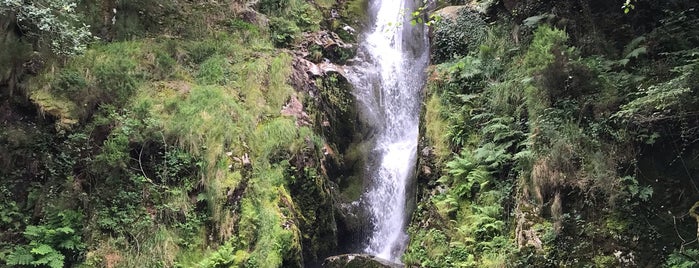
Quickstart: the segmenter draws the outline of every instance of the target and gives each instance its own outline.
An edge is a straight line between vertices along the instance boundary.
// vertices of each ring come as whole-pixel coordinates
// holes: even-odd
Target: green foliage
[[[649,186],[641,186],[635,178],[630,176],[627,176],[623,178],[622,177],[621,182],[625,184],[627,190],[630,198],[637,198],[644,202],[649,201],[653,194],[653,188]],[[632,200],[627,200],[630,201]]]
[[[436,94],[432,94],[429,98],[425,105],[425,111],[424,124],[426,129],[425,131],[425,135],[429,140],[432,146],[438,162],[440,162],[443,158],[447,157],[450,152],[448,147],[447,140],[444,134],[444,130],[448,127],[446,121],[443,117],[443,107],[438,96]]]
[[[428,8],[426,4],[420,6],[414,11],[411,14],[411,18],[410,23],[414,26],[418,24],[423,24],[426,26],[431,26],[433,25],[442,19],[442,17],[436,14],[432,13],[433,14],[428,14]]]
[[[238,266],[242,266],[249,257],[247,252],[240,250],[234,253],[234,248],[230,243],[225,243],[218,248],[215,252],[209,255],[204,259],[197,264],[198,267],[207,268],[230,267]]]
[[[42,84],[45,80],[50,87],[39,85],[32,89],[31,95],[39,105],[48,109],[57,109],[68,119],[77,121],[88,117],[93,114],[96,108],[101,105],[124,105],[149,75],[147,66],[151,63],[141,60],[145,49],[145,44],[124,42],[97,47],[95,50],[91,50],[69,62],[66,67],[55,73],[47,72],[37,82]],[[154,63],[155,66],[163,65]],[[153,57],[154,61],[159,58]]]
[[[443,72],[448,74],[448,82],[451,84],[455,84],[460,86],[463,93],[473,93],[482,90],[485,85],[485,73],[483,69],[484,65],[479,57],[474,57],[469,55],[452,62],[441,64],[438,68]],[[462,97],[462,99],[466,96]]]
[[[274,14],[275,12],[279,12],[284,9],[288,8],[291,2],[290,0],[264,0],[259,2],[259,9],[262,13],[269,14]]]
[[[59,74],[53,84],[53,88],[61,93],[66,95],[70,95],[80,91],[87,87],[87,82],[82,75],[78,72],[74,70],[65,70]]]
[[[258,3],[261,12],[271,16],[269,25],[270,29],[271,38],[274,44],[278,47],[291,47],[300,37],[300,33],[307,31],[317,31],[321,20],[321,16],[319,12],[316,8],[305,1],[299,0],[263,0]]]
[[[682,251],[675,251],[670,254],[664,264],[664,267],[683,268],[688,268],[697,267],[698,263],[699,255],[699,250],[695,249],[689,249]]]
[[[530,120],[536,120],[545,109],[558,101],[564,95],[572,96],[572,92],[565,92],[566,84],[571,74],[566,73],[569,57],[573,54],[574,49],[566,46],[568,37],[565,31],[551,27],[547,25],[541,25],[535,30],[533,39],[526,52],[522,60],[523,61],[519,75],[524,87],[524,93],[525,101],[528,111]]]
[[[199,70],[197,74],[197,79],[198,83],[208,85],[212,84],[215,85],[225,85],[228,79],[235,80],[235,77],[230,77],[231,75],[230,65],[225,57],[218,55],[213,55],[207,59],[200,65]]]
[[[462,56],[468,55],[468,53],[476,51],[486,36],[486,25],[481,16],[466,9],[461,9],[454,20],[447,18],[439,20],[434,23],[434,38],[432,54],[432,61],[436,63],[444,62]]]
[[[13,250],[6,258],[7,265],[32,266],[47,266],[53,268],[59,268],[64,267],[66,261],[75,261],[79,253],[85,248],[80,235],[74,228],[78,227],[82,219],[82,215],[76,212],[70,211],[58,212],[55,217],[45,224],[39,225],[28,225],[22,235],[29,241],[28,245],[21,245],[15,246]]]
[[[473,157],[463,151],[461,155],[446,163],[447,173],[451,175],[450,177],[454,186],[453,193],[460,198],[470,198],[474,197],[474,194],[485,188],[491,179],[490,174],[485,168],[484,166],[477,166],[474,162]],[[440,179],[439,182],[446,183],[450,180],[445,177]]]
[[[653,13],[659,17],[653,25],[633,22],[617,28],[596,24],[593,31],[567,21],[584,17],[561,12],[566,2],[546,3],[519,3],[510,10],[518,23],[522,17],[517,8],[534,9],[518,27],[500,29],[490,25],[483,27],[488,34],[476,50],[460,49],[465,53],[439,58],[428,85],[426,112],[428,142],[437,142],[445,135],[452,153],[442,161],[432,161],[433,154],[425,158],[432,174],[428,174],[410,229],[411,240],[403,262],[416,266],[459,266],[435,261],[455,258],[457,252],[440,246],[439,252],[429,257],[430,248],[425,249],[428,230],[443,234],[442,243],[461,246],[471,257],[467,266],[530,266],[534,267],[571,266],[660,265],[665,254],[657,244],[676,245],[688,235],[693,235],[695,230],[684,230],[680,217],[669,218],[664,214],[683,215],[687,200],[666,201],[680,192],[672,190],[679,183],[690,187],[691,171],[682,173],[680,181],[657,169],[671,160],[659,156],[676,149],[675,166],[682,160],[686,168],[695,165],[686,159],[696,144],[696,138],[697,90],[696,16],[683,1],[679,6],[663,5],[667,11],[632,14],[624,19],[635,20]],[[666,265],[693,267],[695,258],[684,244],[682,254],[672,254]],[[614,42],[615,48],[602,55],[591,56],[585,48],[590,42],[600,45]],[[619,21],[609,12],[583,18],[604,21]],[[621,38],[622,27],[634,30]],[[521,249],[513,249],[515,240]],[[488,182],[478,188],[480,181]],[[642,27],[643,36],[637,36]]]
[[[4,0],[0,2],[0,15],[9,16],[16,16],[19,25],[26,31],[25,34],[32,36],[38,40],[42,44],[48,44],[55,53],[61,55],[71,55],[80,54],[84,52],[92,37],[88,27],[81,20],[75,9],[77,5],[74,1],[70,0],[51,1],[34,1],[30,3],[26,3],[16,0]]]
[[[631,3],[636,1],[634,0],[626,0],[622,6],[622,8],[625,14],[628,14],[630,11],[635,9],[635,5]]]
[[[443,232],[436,229],[431,229],[427,230],[420,230],[412,234],[412,240],[420,243],[411,243],[403,256],[402,260],[406,265],[424,267],[465,267],[478,265],[473,254],[469,253],[466,246],[461,243],[449,242],[449,239]]]
[[[288,47],[295,43],[300,34],[301,30],[296,24],[283,18],[272,18],[270,21],[270,30],[274,44],[279,47]]]
[[[691,82],[693,78],[699,74],[699,64],[689,64],[684,66],[676,67],[673,71],[677,74],[674,78],[667,81],[652,85],[635,93],[633,100],[621,106],[621,110],[617,112],[614,116],[637,122],[651,122],[664,120],[669,116],[678,112],[684,112],[683,107],[688,107],[697,101],[692,95],[692,88],[697,86]]]
[[[238,19],[233,19],[228,22],[228,26],[229,26],[231,30],[242,35],[242,39],[250,42],[257,38],[260,38],[261,32],[257,25]]]
[[[227,267],[231,266],[272,267],[303,265],[300,228],[317,229],[314,252],[331,243],[322,244],[333,223],[331,205],[323,175],[311,165],[318,165],[322,140],[311,128],[297,125],[297,118],[279,113],[295,92],[289,84],[292,56],[275,49],[266,29],[222,14],[220,10],[207,10],[212,4],[165,3],[117,1],[117,23],[105,28],[106,36],[134,40],[96,44],[79,56],[60,63],[46,61],[51,65],[30,81],[29,95],[54,125],[0,129],[1,165],[15,171],[2,171],[3,184],[0,193],[3,199],[20,201],[0,205],[0,257],[4,264],[51,267],[77,266],[102,267]],[[273,30],[282,35],[278,40],[289,47],[302,31],[318,31],[321,18],[315,6],[304,1],[288,1],[269,11]],[[315,193],[300,193],[312,202],[321,195],[328,199],[315,210],[302,211],[288,189],[292,181],[288,172],[292,159],[299,165],[309,165],[307,189]],[[56,211],[78,208],[86,214],[72,225],[36,221]],[[236,3],[225,3],[224,13],[237,9]],[[189,33],[215,32],[215,34],[190,38]],[[5,163],[6,148],[17,162]],[[87,13],[99,13],[92,4],[86,4]],[[165,31],[168,36],[138,39]],[[56,208],[45,208],[46,200],[56,201]],[[178,17],[179,27],[172,27],[173,17]],[[28,187],[14,187],[24,180]],[[304,99],[303,92],[294,98]],[[184,22],[198,20],[190,26]],[[14,155],[27,155],[22,160]]]
[[[537,73],[541,71],[554,61],[556,57],[556,53],[561,53],[565,52],[565,45],[568,40],[568,37],[565,31],[551,27],[546,25],[542,25],[535,30],[533,39],[524,58],[524,67],[528,69],[530,73]]]

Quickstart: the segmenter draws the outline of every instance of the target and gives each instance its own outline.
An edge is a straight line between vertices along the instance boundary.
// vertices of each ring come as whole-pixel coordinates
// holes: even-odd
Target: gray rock
[[[400,268],[404,267],[404,265],[396,263],[374,256],[366,254],[346,254],[342,255],[327,257],[323,263],[323,267],[330,268]]]

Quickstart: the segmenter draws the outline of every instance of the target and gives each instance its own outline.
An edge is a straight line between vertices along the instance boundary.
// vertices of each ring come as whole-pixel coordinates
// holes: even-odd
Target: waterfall
[[[427,40],[423,24],[411,25],[409,16],[416,7],[412,0],[371,0],[369,12],[374,16],[373,25],[363,37],[355,65],[349,69],[348,78],[354,86],[360,109],[366,120],[376,129],[374,149],[369,153],[369,163],[366,168],[368,186],[362,197],[361,201],[367,212],[370,229],[364,248],[365,253],[398,262],[405,249],[408,237],[405,231],[409,215],[406,210],[409,185],[414,183],[414,173],[417,153],[419,115],[421,100],[421,91],[425,81],[425,70],[428,60]]]

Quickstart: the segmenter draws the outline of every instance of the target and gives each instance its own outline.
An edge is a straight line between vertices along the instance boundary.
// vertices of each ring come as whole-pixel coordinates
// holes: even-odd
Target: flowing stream
[[[372,27],[368,29],[360,45],[358,56],[358,63],[349,70],[348,78],[355,88],[355,93],[360,104],[360,109],[365,118],[376,130],[374,149],[370,153],[366,173],[368,177],[368,187],[361,199],[369,217],[370,228],[364,248],[365,253],[398,262],[405,249],[408,237],[405,230],[410,214],[407,210],[409,193],[414,183],[414,173],[417,154],[419,115],[421,100],[421,90],[425,82],[425,70],[428,60],[428,47],[426,33],[422,24],[412,25],[409,16],[415,8],[414,0],[371,0],[369,10],[374,19]]]

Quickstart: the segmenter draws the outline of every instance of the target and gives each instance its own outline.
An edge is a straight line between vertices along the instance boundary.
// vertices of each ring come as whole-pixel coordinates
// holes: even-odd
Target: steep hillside
[[[27,6],[10,1],[0,2],[0,41],[2,45],[0,77],[0,165],[0,244],[0,266],[35,267],[299,267],[335,252],[338,239],[333,198],[337,176],[328,176],[351,167],[343,156],[348,147],[345,131],[356,116],[345,79],[314,64],[324,61],[343,62],[352,57],[353,28],[359,29],[363,20],[363,1],[184,1],[105,1],[33,1]]]
[[[696,1],[549,1],[510,1],[438,2],[438,9],[450,3],[466,6],[441,8],[432,15],[432,66],[425,97],[421,158],[419,165],[419,202],[410,227],[411,242],[403,260],[408,266],[421,267],[560,267],[695,267],[698,259],[696,210],[699,199],[699,50],[699,19]]]

